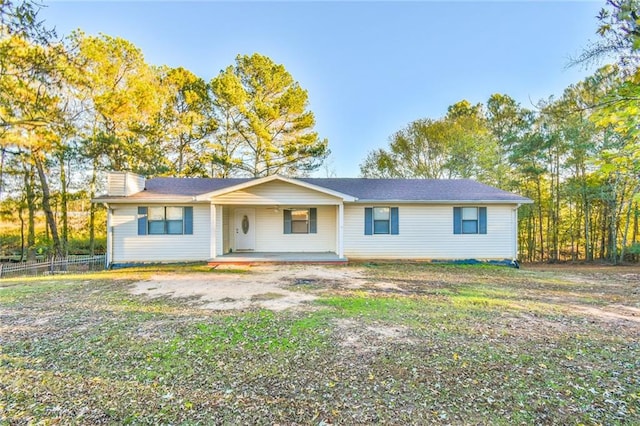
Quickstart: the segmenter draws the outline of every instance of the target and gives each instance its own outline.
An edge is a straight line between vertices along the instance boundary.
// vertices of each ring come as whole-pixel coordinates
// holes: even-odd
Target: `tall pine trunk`
[[[95,255],[95,219],[96,207],[94,203],[90,201],[89,229],[89,248],[91,256]],[[97,177],[97,162],[95,159],[94,161],[90,183],[90,200],[92,200],[95,196],[95,189]]]
[[[21,199],[18,206],[18,216],[20,223],[20,229],[21,249],[20,262],[24,261],[26,256],[25,249],[25,229],[24,206],[24,199]]]
[[[587,261],[593,261],[593,255],[591,242],[590,215],[591,213],[590,204],[585,192],[583,196],[584,208],[584,222],[585,244],[585,257]]]
[[[59,155],[60,169],[61,202],[61,211],[62,231],[61,242],[63,255],[68,256],[68,203],[67,180],[65,164],[65,158],[64,151],[61,151]]]
[[[628,196],[629,201],[627,203],[625,215],[625,227],[622,238],[622,242],[620,256],[621,261],[624,262],[624,258],[628,240],[629,231],[631,223],[631,216],[633,209],[633,200],[636,195],[640,190],[640,186],[634,186],[630,192]]]
[[[35,257],[34,247],[35,249],[35,223],[36,201],[36,196],[34,186],[34,179],[32,166],[25,164],[24,167],[24,175],[25,197],[27,208],[27,246],[26,248],[27,252],[26,256],[27,260],[33,260]]]
[[[622,241],[620,255],[620,259],[622,263],[624,260],[628,238],[629,231],[631,219],[632,206],[632,202],[629,200],[626,212],[625,228],[622,237]]]
[[[543,217],[542,198],[540,179],[537,179],[537,187],[538,209],[538,214],[539,218],[538,229],[540,241],[540,261],[544,261],[545,254],[544,243]]]
[[[37,152],[33,156],[40,182],[42,193],[42,206],[48,227],[51,233],[51,237],[53,242],[53,256],[60,258],[63,256],[63,252],[54,215],[50,205],[51,198],[50,191],[46,175],[44,169],[43,160]]]
[[[561,219],[560,202],[560,158],[559,147],[556,145],[554,155],[554,162],[555,176],[552,176],[552,179],[555,179],[555,194],[553,192],[551,196],[555,195],[553,201],[554,203],[554,231],[553,235],[554,251],[554,261],[560,261],[560,223]]]
[[[638,235],[640,234],[639,229],[639,225],[640,207],[636,201],[634,204],[634,214],[633,225],[632,240],[631,244],[634,245],[638,243]],[[638,254],[634,254],[634,261],[638,261],[640,257]]]

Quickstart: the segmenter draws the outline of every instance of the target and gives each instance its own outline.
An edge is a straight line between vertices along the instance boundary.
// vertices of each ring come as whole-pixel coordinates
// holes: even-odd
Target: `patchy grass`
[[[128,293],[129,283],[152,274],[194,272],[191,266],[152,267],[88,275],[0,281],[0,423],[15,424],[140,424],[356,424],[375,423],[412,424],[640,424],[640,284],[636,270],[613,268],[606,270],[518,270],[498,267],[403,264],[366,264],[366,283],[357,288],[329,280],[296,289],[322,295],[312,307],[280,312],[261,310],[215,312],[198,309],[184,301],[166,298],[148,299]],[[266,293],[260,297],[275,298],[277,294]]]
[[[268,293],[263,293],[254,295],[249,299],[252,301],[263,301],[274,300],[279,299],[285,297],[283,294],[279,293],[271,292],[266,292]]]
[[[140,264],[136,266],[115,269],[109,273],[128,275],[137,273],[141,273],[146,276],[155,273],[181,273],[202,272],[220,274],[240,274],[249,272],[249,268],[241,265],[223,265],[211,266],[206,263],[200,262],[188,262],[184,263],[168,263],[146,264]]]

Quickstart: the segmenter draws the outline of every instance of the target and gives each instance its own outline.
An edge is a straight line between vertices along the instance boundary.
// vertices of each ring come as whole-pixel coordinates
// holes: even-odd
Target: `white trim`
[[[298,186],[343,199],[345,201],[354,201],[357,199],[350,195],[339,192],[298,180],[277,175],[273,175],[261,178],[260,178],[224,188],[214,191],[198,195],[194,197],[194,201],[205,201],[218,196],[237,191],[259,185],[277,180],[280,181]]]
[[[511,219],[513,222],[513,259],[511,260],[518,260],[518,209],[520,208],[520,204],[518,204],[513,210],[513,214],[511,215]]]
[[[217,230],[216,221],[217,223],[216,216],[216,205],[211,202],[210,209],[210,219],[209,217],[210,225],[210,256],[212,259],[216,259],[217,248],[216,250],[217,244]]]
[[[139,197],[135,195],[128,197],[100,197],[91,199],[91,202],[96,203],[101,203],[105,204],[109,203],[128,204],[139,204],[144,205],[145,203],[150,204],[182,204],[186,203],[193,204],[205,204],[211,200],[204,200],[196,201],[194,196],[169,196],[163,195],[163,197],[155,197],[151,195],[146,195],[143,197]]]
[[[337,209],[337,222],[336,220],[337,236],[336,240],[337,248],[337,254],[340,258],[344,258],[344,204],[340,203]]]
[[[382,199],[372,200],[358,199],[352,203],[356,204],[379,205],[384,204],[423,204],[450,205],[454,206],[467,204],[472,205],[499,204],[504,205],[515,205],[519,206],[523,204],[532,204],[533,200],[402,200]]]
[[[216,222],[212,222],[215,229],[214,232],[216,236],[216,243],[213,249],[214,249],[217,257],[224,255],[224,229],[226,225],[224,218],[224,207],[219,205],[215,205],[216,210],[215,221]]]
[[[144,197],[139,197],[133,196],[125,198],[116,197],[100,198],[94,198],[90,202],[108,204],[108,203],[129,204],[182,204],[186,203],[193,204],[200,204],[211,203],[210,199],[202,198],[213,193],[208,193],[196,196],[177,196],[158,198],[148,195]],[[382,199],[372,200],[358,199],[351,197],[351,199],[343,199],[344,203],[363,204],[379,204],[383,203],[390,204],[437,204],[452,205],[475,204],[510,204],[514,205],[533,204],[534,201],[525,199],[519,200],[402,200]],[[317,191],[326,193],[337,197],[341,197],[341,195],[330,194],[328,191]],[[216,196],[222,194],[215,194]]]
[[[112,232],[113,234],[112,217],[111,219],[112,214],[112,210],[106,202],[105,206],[107,209],[107,220],[106,227],[107,225],[106,248],[105,265],[108,269],[112,261],[113,255],[113,239]]]

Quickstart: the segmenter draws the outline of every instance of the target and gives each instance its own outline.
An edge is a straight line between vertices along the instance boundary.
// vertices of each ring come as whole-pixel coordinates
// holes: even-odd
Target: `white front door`
[[[246,251],[255,250],[255,209],[242,208],[244,209],[235,209],[235,251]]]

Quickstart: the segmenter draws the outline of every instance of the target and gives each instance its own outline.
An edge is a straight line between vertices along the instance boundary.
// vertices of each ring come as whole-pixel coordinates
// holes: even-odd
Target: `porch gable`
[[[220,193],[210,197],[211,202],[218,205],[230,205],[281,206],[312,205],[338,205],[343,203],[344,198],[336,195],[303,186],[280,180],[272,180],[267,182]]]
[[[295,179],[275,175],[245,182],[215,191],[196,196],[197,201],[211,201],[217,204],[240,204],[244,203],[257,205],[284,204],[297,201],[297,204],[312,204],[335,205],[344,202],[352,202],[357,199],[350,195]]]

